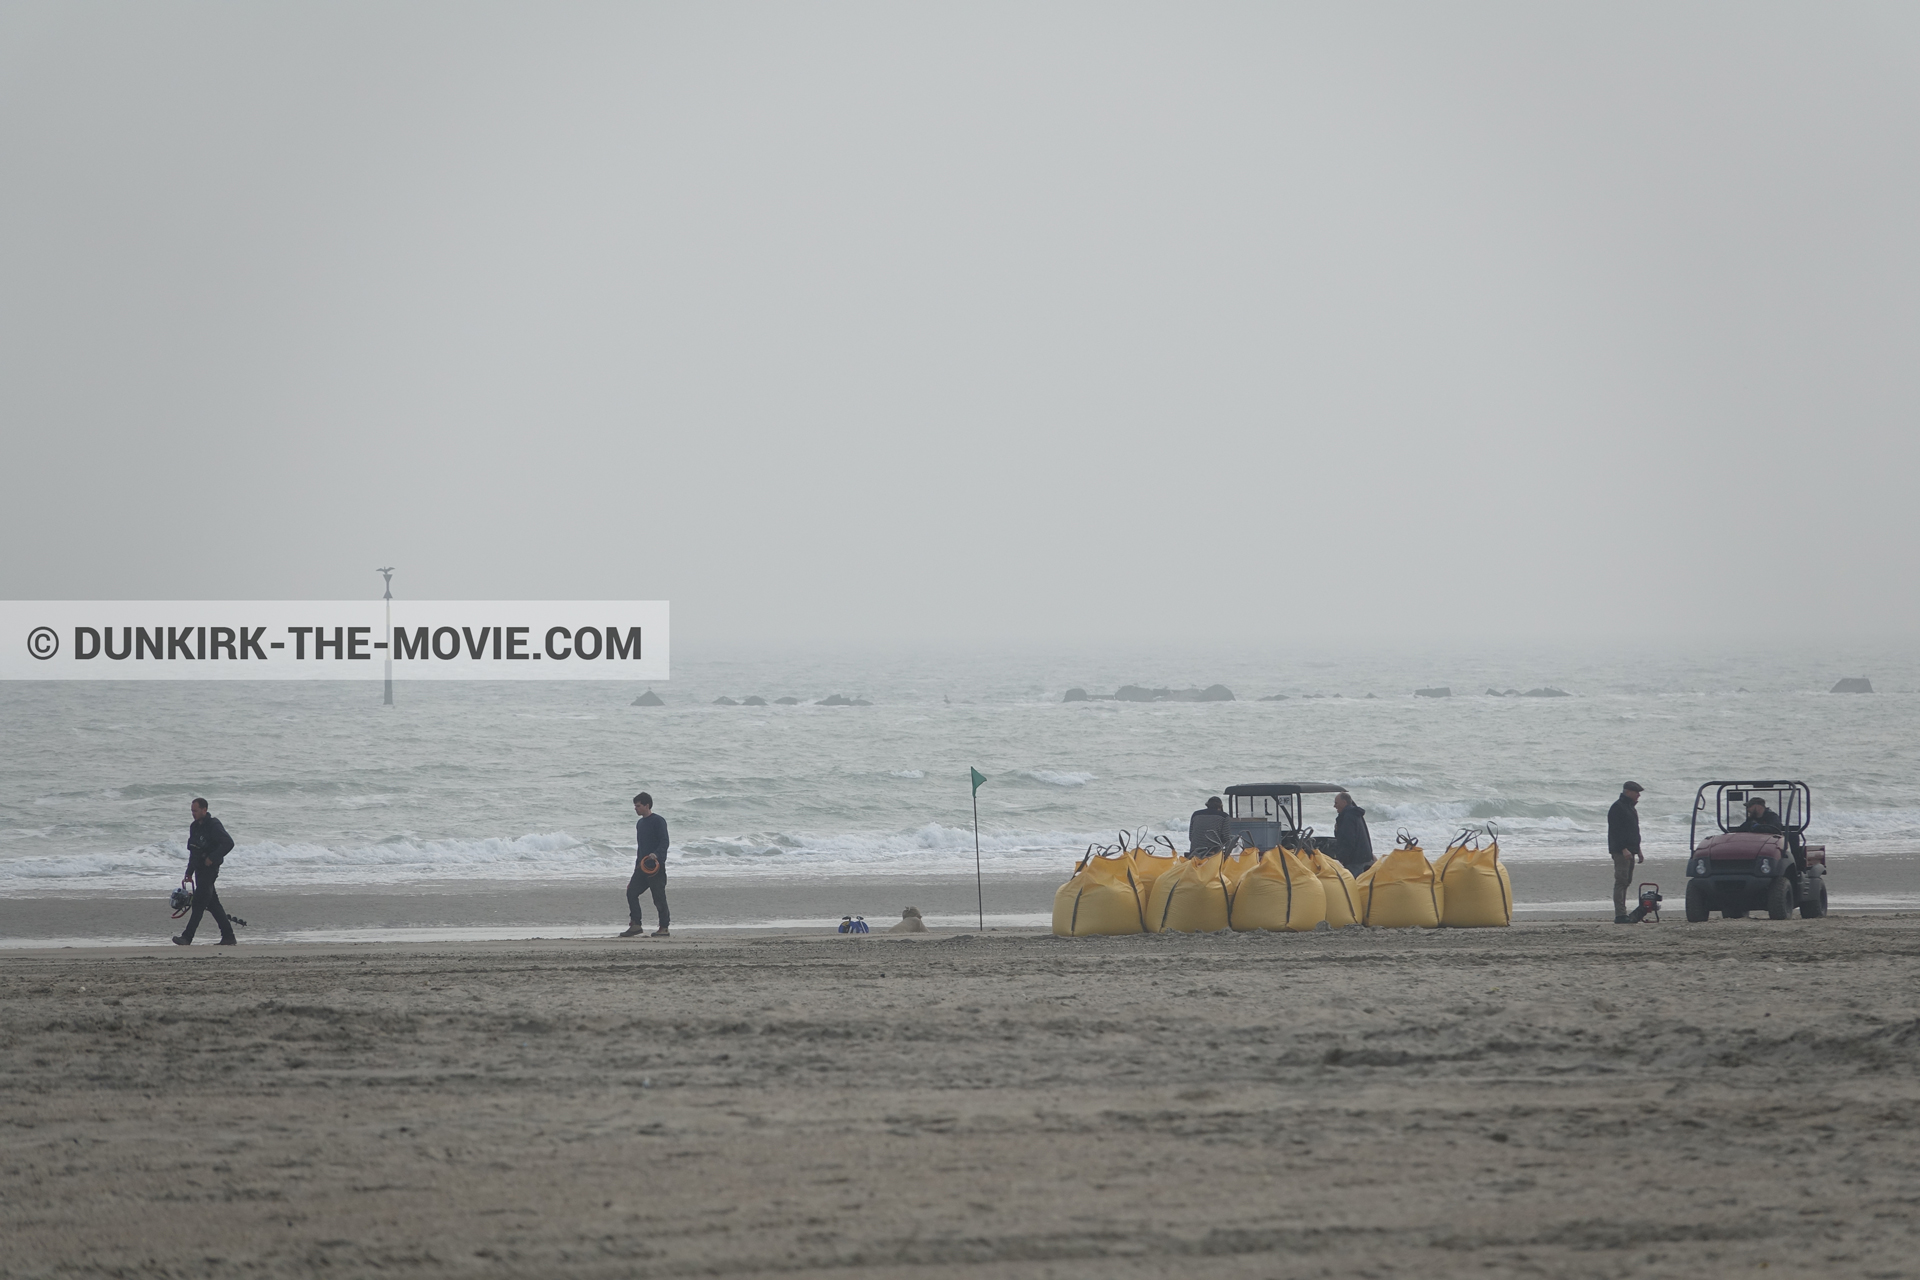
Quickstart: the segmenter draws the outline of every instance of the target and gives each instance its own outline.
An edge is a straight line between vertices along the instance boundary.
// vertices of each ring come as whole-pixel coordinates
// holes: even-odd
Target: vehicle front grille
[[[1713,860],[1708,863],[1709,870],[1708,874],[1716,876],[1727,875],[1754,875],[1756,870],[1756,861],[1752,859],[1741,859],[1739,860]]]

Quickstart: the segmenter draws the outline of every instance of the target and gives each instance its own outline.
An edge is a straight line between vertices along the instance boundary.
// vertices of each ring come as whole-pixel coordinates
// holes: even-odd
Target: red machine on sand
[[[1807,920],[1827,914],[1826,847],[1804,842],[1811,811],[1810,788],[1798,781],[1713,781],[1698,789],[1690,827],[1686,916],[1689,922],[1704,922],[1715,909],[1725,918],[1742,918],[1763,908],[1771,919],[1787,919],[1796,907]],[[1717,831],[1701,837],[1702,816],[1710,811]]]

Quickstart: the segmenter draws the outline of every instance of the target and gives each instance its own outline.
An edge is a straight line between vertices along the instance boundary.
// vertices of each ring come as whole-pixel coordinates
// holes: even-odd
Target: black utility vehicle
[[[1332,852],[1332,837],[1313,836],[1313,828],[1304,824],[1304,796],[1308,794],[1335,794],[1345,789],[1337,783],[1298,783],[1237,784],[1226,788],[1230,836],[1239,837],[1246,846],[1267,849],[1282,846],[1299,850],[1309,841],[1321,852]]]
[[[1725,918],[1740,918],[1763,908],[1772,920],[1787,919],[1797,906],[1804,919],[1825,916],[1827,908],[1825,845],[1807,845],[1804,836],[1810,819],[1811,795],[1806,783],[1796,781],[1712,781],[1699,787],[1690,824],[1686,917],[1689,922],[1704,922],[1715,909]],[[1715,829],[1702,836],[1703,816],[1710,812]]]

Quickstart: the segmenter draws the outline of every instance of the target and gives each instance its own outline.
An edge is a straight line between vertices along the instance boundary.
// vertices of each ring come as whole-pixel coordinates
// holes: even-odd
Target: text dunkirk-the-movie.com
[[[383,679],[390,659],[394,679],[511,680],[664,680],[668,678],[668,604],[664,601],[374,601],[0,601],[0,679],[51,680],[252,680]]]

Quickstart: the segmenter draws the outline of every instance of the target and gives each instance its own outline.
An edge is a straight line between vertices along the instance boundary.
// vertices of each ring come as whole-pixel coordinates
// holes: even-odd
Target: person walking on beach
[[[1375,860],[1371,843],[1370,832],[1365,821],[1365,810],[1354,803],[1349,793],[1342,791],[1335,795],[1334,802],[1337,814],[1334,832],[1334,857],[1353,875],[1358,876],[1370,867]]]
[[[1636,781],[1624,782],[1621,794],[1608,811],[1608,848],[1614,864],[1613,897],[1616,924],[1638,923],[1627,912],[1626,898],[1633,879],[1635,866],[1643,860],[1637,805],[1643,789]]]
[[[238,945],[232,922],[223,908],[215,888],[216,879],[225,856],[234,848],[234,842],[220,821],[210,814],[205,798],[195,798],[191,803],[192,820],[188,841],[188,867],[183,883],[191,880],[193,887],[191,915],[182,933],[171,938],[176,945],[190,946],[204,913],[210,911],[221,933],[219,945]]]
[[[636,826],[637,853],[635,871],[627,887],[630,926],[618,936],[624,938],[641,936],[644,932],[640,901],[641,892],[650,892],[660,925],[652,936],[659,938],[670,937],[670,914],[666,897],[666,860],[669,844],[668,828],[664,817],[653,812],[651,794],[642,791],[634,797],[633,803],[638,819]]]
[[[1220,797],[1214,796],[1207,800],[1204,808],[1195,811],[1190,818],[1189,843],[1189,857],[1203,857],[1225,850],[1231,842],[1228,818]]]

